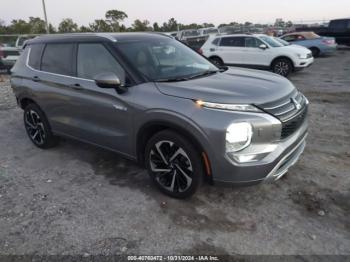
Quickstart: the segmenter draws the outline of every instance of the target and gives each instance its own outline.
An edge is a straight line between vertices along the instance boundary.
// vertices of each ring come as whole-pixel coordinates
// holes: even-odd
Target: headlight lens
[[[300,59],[307,59],[307,54],[297,54]]]
[[[207,102],[200,100],[195,100],[196,104],[202,107],[206,107],[208,108],[224,110],[237,111],[256,112],[262,112],[261,110],[256,107],[252,105],[244,104],[225,104],[217,103]]]
[[[229,153],[236,152],[241,150],[245,148],[250,144],[253,132],[252,131],[252,127],[250,123],[244,122],[240,122],[242,123],[234,123],[229,126],[226,131],[226,152]]]

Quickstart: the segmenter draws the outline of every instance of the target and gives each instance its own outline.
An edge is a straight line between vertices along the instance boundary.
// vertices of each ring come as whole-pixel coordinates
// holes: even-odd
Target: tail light
[[[323,42],[322,43],[326,44],[327,45],[331,45],[335,44],[335,40],[333,39],[325,39],[321,41]]]
[[[200,49],[198,49],[198,53],[202,55],[203,55],[203,51],[200,47]]]

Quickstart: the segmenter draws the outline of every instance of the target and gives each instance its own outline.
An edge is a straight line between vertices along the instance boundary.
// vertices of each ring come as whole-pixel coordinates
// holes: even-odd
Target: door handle
[[[32,81],[36,82],[40,81],[40,78],[37,76],[33,76],[32,79]]]
[[[76,90],[83,90],[84,88],[78,83],[76,83],[69,86]]]

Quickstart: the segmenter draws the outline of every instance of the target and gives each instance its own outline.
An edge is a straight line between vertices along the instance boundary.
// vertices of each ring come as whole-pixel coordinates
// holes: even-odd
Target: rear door
[[[242,64],[243,62],[243,53],[245,48],[244,45],[244,37],[236,36],[230,36],[228,37],[223,37],[221,38],[220,45],[217,51],[219,55],[223,60],[225,64]]]

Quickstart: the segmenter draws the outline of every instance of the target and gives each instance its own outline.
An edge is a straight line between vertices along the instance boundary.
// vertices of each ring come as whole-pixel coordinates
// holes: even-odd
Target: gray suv
[[[290,166],[294,164],[304,149],[307,132],[307,116],[308,100],[286,79],[273,73],[237,68],[217,67],[205,58],[175,39],[161,34],[148,33],[101,34],[90,33],[43,36],[28,41],[22,54],[12,71],[11,83],[19,105],[24,111],[24,123],[27,134],[33,143],[40,148],[54,147],[59,136],[76,139],[114,151],[145,165],[154,183],[165,193],[173,197],[182,198],[192,195],[203,180],[216,184],[225,183],[247,185],[276,180],[285,174]]]

